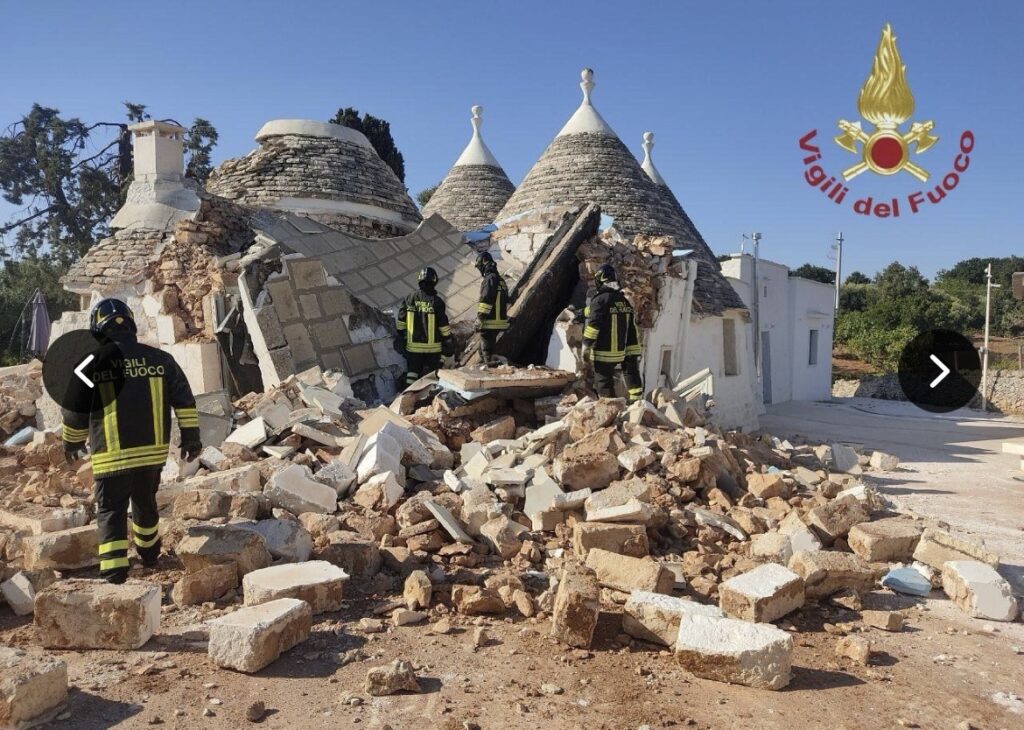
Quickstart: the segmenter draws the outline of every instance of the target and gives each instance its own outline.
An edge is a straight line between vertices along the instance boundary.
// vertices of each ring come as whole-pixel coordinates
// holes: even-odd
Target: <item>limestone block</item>
[[[805,600],[803,579],[791,570],[775,563],[765,563],[745,573],[730,578],[719,585],[719,604],[724,613],[733,618],[765,623],[774,621],[803,606]]]
[[[419,464],[427,466],[434,460],[434,454],[414,432],[409,428],[392,420],[387,420],[374,436],[379,436],[389,437],[398,444],[400,451],[400,458],[404,464]],[[373,435],[367,445],[373,445]]]
[[[273,558],[296,563],[300,563],[308,560],[312,552],[313,546],[313,538],[301,523],[291,520],[268,519],[252,523],[236,523],[237,528],[251,530],[262,536],[269,552]]]
[[[231,495],[224,492],[209,490],[188,490],[175,497],[172,513],[176,519],[189,520],[208,520],[218,517],[224,517],[228,515],[231,504]]]
[[[28,536],[22,540],[24,555],[24,567],[29,570],[41,569],[70,570],[98,565],[99,561],[98,552],[99,534],[97,525],[91,524],[80,527]]]
[[[337,492],[332,488],[313,479],[311,470],[307,466],[298,464],[289,464],[276,472],[268,481],[264,489],[264,493],[274,506],[286,509],[296,515],[307,512],[330,514],[337,510]]]
[[[506,606],[496,591],[471,585],[456,585],[452,587],[451,597],[452,603],[458,612],[468,615],[499,614],[505,612]]]
[[[956,560],[945,563],[942,570],[942,584],[944,592],[966,613],[972,617],[997,621],[1012,621],[1017,617],[1019,608],[1008,582],[989,564],[975,560]]]
[[[243,579],[244,604],[248,606],[264,603],[281,598],[294,598],[302,600],[309,604],[313,614],[341,610],[344,584],[350,576],[342,569],[326,561],[312,561],[272,566],[248,573]]]
[[[351,466],[339,458],[328,463],[313,475],[313,479],[334,488],[339,499],[348,494],[356,480],[356,472]]]
[[[266,423],[263,418],[257,417],[246,424],[236,429],[225,439],[225,443],[236,443],[251,449],[255,449],[266,441],[268,437],[268,431]]]
[[[622,622],[623,631],[637,639],[670,647],[674,645],[679,632],[680,622],[690,615],[702,615],[721,618],[726,617],[718,606],[701,604],[690,600],[644,591],[633,591],[625,604]]]
[[[876,451],[871,454],[870,460],[870,464],[872,468],[883,471],[893,471],[898,468],[900,461],[898,457],[881,451]]]
[[[746,480],[748,491],[759,498],[767,500],[772,497],[780,497],[784,498],[788,496],[789,490],[780,473],[756,473],[747,475]]]
[[[874,588],[879,577],[879,573],[857,555],[835,551],[798,551],[791,557],[788,568],[804,579],[806,598],[826,597],[845,588],[850,588],[859,592],[866,592]]]
[[[261,536],[251,531],[232,526],[198,525],[188,529],[185,535],[175,548],[176,555],[180,558],[188,573],[197,572],[210,565],[227,563],[235,565],[239,579],[247,573],[268,566],[272,559]]]
[[[492,441],[500,439],[512,439],[515,434],[516,424],[513,415],[506,415],[488,422],[472,431],[469,436],[473,441],[482,444],[486,444]]]
[[[783,565],[787,564],[793,552],[790,536],[779,532],[772,531],[752,536],[751,541],[751,557],[757,560],[771,561]]]
[[[620,465],[629,473],[634,473],[639,471],[654,463],[656,456],[654,451],[647,447],[642,445],[635,445],[622,451],[617,455],[617,459]]]
[[[382,558],[378,545],[355,532],[337,531],[328,534],[326,546],[317,549],[314,554],[315,560],[324,560],[343,569],[350,576],[362,579],[369,579],[381,572]]]
[[[0,646],[0,728],[17,728],[30,727],[47,719],[67,699],[68,685],[67,667],[64,662],[49,656],[27,655],[23,650]]]
[[[586,566],[594,571],[600,584],[606,587],[626,592],[641,590],[665,594],[671,594],[674,584],[674,577],[671,571],[653,560],[637,558],[618,554],[598,548],[593,548],[587,553]]]
[[[185,342],[171,345],[164,348],[167,352],[171,354],[182,369],[194,394],[198,395],[219,390],[224,387],[221,368],[221,355],[220,346],[215,342]]]
[[[432,584],[427,574],[421,570],[415,570],[406,578],[403,589],[403,597],[409,610],[414,610],[418,608],[426,609],[430,607],[432,596]]]
[[[650,501],[652,494],[650,485],[644,480],[639,478],[634,478],[625,481],[619,482],[608,488],[592,494],[585,500],[584,508],[589,512],[622,505],[633,500],[644,502]],[[579,490],[569,494],[578,494],[586,490]]]
[[[509,559],[518,553],[523,545],[520,537],[523,533],[528,532],[527,528],[504,515],[501,515],[485,522],[480,529],[480,534],[484,541],[499,555],[505,559]]]
[[[903,614],[897,611],[871,610],[861,610],[861,619],[867,625],[887,631],[897,632],[902,629],[904,622],[904,618]]]
[[[979,560],[995,567],[999,565],[999,556],[985,548],[983,544],[955,536],[939,529],[929,528],[924,530],[913,554],[913,559],[926,564],[937,570],[942,570],[944,563],[951,561]]]
[[[462,527],[459,522],[446,507],[432,500],[426,500],[425,505],[429,511],[438,522],[441,527],[456,541],[465,544],[472,544],[473,540]]]
[[[555,496],[552,503],[552,508],[556,510],[567,511],[581,509],[594,494],[591,489],[582,489],[568,492]]]
[[[553,467],[555,478],[565,487],[570,490],[591,489],[595,490],[607,487],[610,482],[618,478],[620,465],[616,457],[612,453],[603,452],[566,458],[560,457],[555,459]]]
[[[698,677],[770,690],[779,690],[786,686],[791,679],[792,639],[786,632],[768,624],[756,623],[735,619],[692,615],[681,621],[675,644],[675,658],[680,665]]]
[[[411,664],[406,661],[397,659],[387,665],[370,669],[367,674],[364,687],[367,694],[375,697],[391,695],[400,692],[420,692],[421,688]]]
[[[359,488],[352,498],[355,503],[368,509],[385,512],[389,511],[396,505],[405,493],[405,488],[396,478],[395,473],[388,471],[369,477]]]
[[[71,579],[58,582],[39,592],[36,597],[34,622],[39,643],[46,648],[132,650],[144,645],[159,627],[161,596],[160,585],[133,580],[120,585],[111,584],[103,580]]]
[[[837,538],[845,537],[854,525],[868,521],[870,517],[855,498],[849,497],[840,499],[834,499],[809,511],[807,518],[808,523],[817,530],[827,544],[832,544]]]
[[[281,654],[307,639],[310,635],[312,611],[309,604],[304,601],[292,598],[282,598],[268,602],[243,608],[209,622],[208,655],[217,666],[229,668],[248,673],[256,672],[275,661]]]
[[[590,647],[598,620],[600,611],[600,587],[593,571],[574,564],[563,571],[556,591],[552,615],[552,635],[559,641],[570,646],[586,649]]]
[[[83,506],[71,508],[51,508],[33,504],[19,504],[16,509],[0,509],[0,527],[7,527],[17,532],[38,535],[49,532],[54,532],[84,526],[89,522],[89,511]]]
[[[909,562],[920,539],[923,528],[912,520],[897,517],[857,524],[850,529],[847,540],[853,552],[869,562]]]
[[[231,563],[209,564],[195,572],[187,572],[172,586],[171,597],[174,603],[180,606],[193,605],[219,600],[227,593],[239,586],[239,576],[235,564]]]
[[[25,572],[20,571],[9,579],[0,584],[0,592],[14,613],[19,616],[29,615],[34,612],[35,589]]]
[[[652,521],[656,513],[656,509],[650,505],[634,498],[621,505],[601,508],[590,510],[589,508],[586,513],[586,520],[597,522],[618,522],[648,524]]]
[[[597,548],[619,554],[640,558],[649,556],[649,546],[646,530],[643,525],[629,524],[615,524],[596,522],[577,522],[573,527],[573,535],[572,539],[574,552],[581,560],[585,560],[590,549]]]
[[[831,446],[831,455],[828,464],[833,471],[855,474],[861,473],[861,469],[859,465],[859,457],[857,453],[853,448],[834,442]]]

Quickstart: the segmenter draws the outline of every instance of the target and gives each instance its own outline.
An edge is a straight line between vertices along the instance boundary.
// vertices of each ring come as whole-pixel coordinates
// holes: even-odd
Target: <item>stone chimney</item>
[[[172,180],[181,180],[184,173],[183,136],[186,130],[175,123],[152,120],[147,120],[128,126],[133,135],[134,157],[134,179],[141,181]]]

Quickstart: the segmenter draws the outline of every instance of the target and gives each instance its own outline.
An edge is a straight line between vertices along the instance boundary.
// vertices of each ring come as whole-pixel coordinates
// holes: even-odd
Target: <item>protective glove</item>
[[[454,339],[449,337],[444,339],[442,343],[442,354],[446,357],[451,357],[455,355],[455,344]]]
[[[74,443],[64,442],[64,452],[67,463],[72,463],[81,459],[86,455],[86,447],[84,443]]]
[[[406,352],[406,339],[403,334],[399,334],[394,337],[393,343],[394,349],[399,353],[404,355]]]
[[[196,440],[195,442],[189,442],[181,444],[181,454],[186,462],[192,462],[199,456],[202,450],[202,444]]]
[[[582,349],[582,355],[584,363],[593,363],[593,347],[591,344],[585,343]]]

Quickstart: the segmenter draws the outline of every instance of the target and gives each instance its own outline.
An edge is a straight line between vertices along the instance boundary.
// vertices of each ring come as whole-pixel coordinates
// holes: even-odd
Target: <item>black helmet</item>
[[[596,271],[595,280],[598,285],[602,285],[617,281],[616,270],[609,264],[604,264]]]
[[[475,265],[478,270],[483,271],[495,264],[493,258],[489,252],[484,251],[477,254]]]
[[[94,334],[102,334],[112,329],[124,329],[134,333],[137,329],[133,313],[129,307],[121,300],[110,298],[99,301],[93,308],[90,314],[89,321],[90,331]]]
[[[423,283],[434,285],[438,282],[438,275],[434,268],[430,267],[426,267],[421,269],[418,275],[418,282],[422,284]]]

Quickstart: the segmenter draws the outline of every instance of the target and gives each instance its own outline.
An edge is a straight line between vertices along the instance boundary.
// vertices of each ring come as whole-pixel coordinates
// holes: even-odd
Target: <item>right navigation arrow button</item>
[[[934,379],[930,382],[930,388],[934,388],[947,377],[951,371],[934,353],[929,356],[931,360],[942,372]]]

